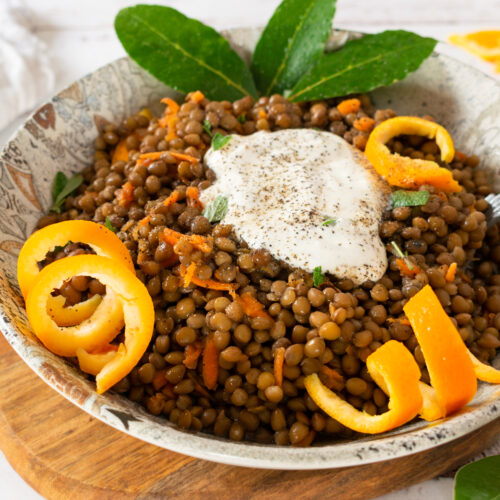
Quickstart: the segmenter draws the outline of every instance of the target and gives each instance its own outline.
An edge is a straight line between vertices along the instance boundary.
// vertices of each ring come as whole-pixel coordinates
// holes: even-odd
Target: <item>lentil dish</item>
[[[489,204],[483,198],[493,190],[478,157],[457,153],[448,168],[464,189],[459,193],[439,193],[431,186],[424,186],[431,196],[423,206],[401,206],[384,212],[379,234],[387,250],[389,266],[382,279],[357,286],[350,280],[328,276],[320,286],[314,286],[312,275],[279,262],[266,249],[250,248],[235,236],[232,226],[211,223],[186,193],[190,186],[202,190],[214,183],[215,175],[201,161],[212,140],[204,125],[208,120],[212,133],[248,135],[261,130],[273,131],[290,128],[316,128],[336,134],[363,152],[372,128],[395,115],[391,109],[376,110],[366,95],[357,96],[361,104],[357,111],[341,114],[338,99],[294,105],[278,94],[253,101],[249,96],[234,102],[214,102],[188,94],[178,113],[174,137],[169,140],[164,122],[142,111],[117,125],[107,124],[95,141],[94,164],[82,172],[84,182],[73,195],[67,198],[61,214],[48,214],[39,219],[38,228],[69,219],[91,220],[103,224],[108,220],[131,254],[137,276],[146,286],[155,306],[155,325],[152,342],[137,366],[113,389],[181,428],[207,432],[233,440],[306,446],[321,440],[352,437],[354,433],[324,413],[304,390],[304,377],[317,372],[324,383],[356,408],[373,415],[387,411],[388,396],[373,382],[365,364],[369,355],[391,339],[402,342],[412,353],[426,383],[430,381],[422,351],[408,321],[403,319],[403,307],[425,284],[430,284],[471,352],[484,363],[493,360],[500,345],[500,236],[498,224],[488,229],[484,213]],[[193,285],[184,286],[178,265],[164,265],[177,254],[181,267],[196,262],[196,278],[239,285],[238,293],[248,292],[264,306],[265,315],[250,317],[230,294]],[[387,143],[392,151],[414,159],[426,159],[442,165],[437,144],[421,136],[400,136]],[[58,290],[70,306],[107,290],[98,280],[76,275]],[[188,354],[207,338],[213,339],[219,365],[215,387],[209,388],[203,383],[201,358],[191,361]],[[168,228],[183,234],[213,236],[214,249],[206,255],[183,237],[174,245],[158,237]],[[408,252],[409,261],[424,271],[412,276],[401,275],[391,243]],[[47,255],[44,265],[66,256],[91,253],[89,246],[72,243]],[[284,354],[281,384],[276,379],[273,361],[278,350]],[[125,144],[129,161],[112,161],[117,144]],[[132,198],[127,206],[121,202],[124,185],[133,185]],[[137,162],[141,154],[164,152],[154,161]],[[199,163],[179,159],[178,153],[199,159]],[[175,190],[178,199],[167,206],[164,202]],[[447,271],[454,262],[457,270],[451,277]]]

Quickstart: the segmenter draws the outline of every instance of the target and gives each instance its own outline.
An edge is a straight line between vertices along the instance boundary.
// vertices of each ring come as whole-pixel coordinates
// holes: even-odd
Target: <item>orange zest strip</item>
[[[488,365],[481,362],[469,351],[469,355],[473,364],[475,373],[478,379],[483,381],[495,384],[500,384],[500,370],[495,369],[493,366]]]
[[[194,186],[189,186],[186,191],[186,193],[188,200],[188,205],[202,209],[203,209],[203,205],[199,198],[200,198],[200,192],[198,188]]]
[[[122,161],[127,162],[129,153],[126,144],[126,140],[122,139],[116,146],[112,156],[112,164],[116,163],[118,161]]]
[[[442,409],[444,416],[458,410],[472,399],[477,389],[477,381],[473,364],[469,355],[468,350],[455,326],[444,310],[438,298],[430,286],[426,285],[409,300],[403,309],[411,324],[422,351],[430,377],[431,384],[436,393],[436,397]]]
[[[457,264],[458,263],[455,262],[451,263],[445,275],[445,280],[450,283],[454,281],[456,273],[457,268]]]
[[[337,106],[337,108],[343,116],[346,116],[347,114],[354,113],[358,111],[361,105],[361,103],[359,99],[353,98],[354,99],[349,99],[341,101]]]
[[[219,365],[218,362],[218,351],[213,340],[213,336],[209,336],[206,341],[203,351],[202,362],[202,369],[203,381],[207,389],[212,390],[217,386]]]
[[[196,369],[197,362],[202,352],[202,347],[201,342],[197,341],[192,344],[189,344],[185,349],[185,357],[182,363],[189,369]]]
[[[343,389],[344,385],[344,377],[336,370],[327,366],[328,365],[323,365],[320,371],[321,375],[322,375],[321,379],[328,389],[339,391]]]
[[[415,159],[392,153],[386,145],[391,139],[400,135],[416,135],[435,140],[441,151],[441,161],[450,162],[454,159],[454,148],[453,141],[446,129],[434,122],[413,116],[399,116],[382,122],[371,132],[366,145],[365,152],[366,156],[377,172],[381,176],[391,185],[409,189],[418,189],[421,185],[429,184],[435,187],[438,191],[447,192],[459,192],[462,188],[453,177],[452,172],[445,168],[440,167],[436,162],[422,159]]]
[[[188,96],[189,100],[190,100],[196,103],[200,103],[205,97],[203,93],[201,91],[197,90],[194,92],[193,92]]]
[[[413,419],[420,411],[423,401],[419,385],[420,371],[414,358],[408,349],[400,342],[391,339],[368,356],[366,363],[369,374],[377,385],[389,396],[388,411],[379,415],[372,415],[359,411],[346,401],[330,390],[321,382],[317,374],[308,375],[304,380],[305,387],[309,395],[317,405],[331,417],[345,426],[358,432],[372,434],[384,432],[395,428]]]
[[[209,279],[210,280],[204,280],[197,278],[194,273],[189,282],[201,287],[210,289],[230,292],[235,290],[239,285],[231,283],[224,283],[217,281]],[[184,278],[187,272],[187,268],[181,264],[179,267],[181,276]]]
[[[283,368],[285,353],[285,347],[280,347],[274,351],[274,374],[275,380],[277,385],[281,387],[283,382]]]
[[[244,293],[240,296],[234,292],[230,292],[232,297],[243,309],[245,314],[250,317],[265,317],[272,320],[272,317],[266,312],[263,304],[256,299],[248,292]]]
[[[370,131],[374,128],[375,124],[375,120],[371,118],[367,117],[362,117],[360,118],[355,120],[353,126],[359,131],[365,131],[369,132]]]
[[[196,270],[196,264],[192,261],[184,274],[183,279],[183,283],[184,287],[188,287],[192,281],[194,274]]]
[[[117,197],[118,203],[120,206],[127,207],[131,204],[134,198],[133,194],[135,189],[133,184],[127,181],[122,187]]]

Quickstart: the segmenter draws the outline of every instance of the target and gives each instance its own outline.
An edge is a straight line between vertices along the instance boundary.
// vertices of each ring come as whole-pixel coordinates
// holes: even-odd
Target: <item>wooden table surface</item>
[[[113,31],[113,19],[119,8],[139,2],[132,0],[87,0],[83,1],[65,0],[0,0],[7,3],[24,4],[23,14],[27,16],[33,31],[44,41],[51,55],[56,78],[55,90],[59,90],[84,74],[124,54],[122,49]],[[445,41],[449,34],[455,32],[463,33],[477,29],[500,28],[500,0],[338,0],[334,27],[371,32],[401,28],[410,30]],[[265,24],[280,0],[253,0],[249,2],[241,0],[141,0],[141,3],[153,3],[169,5],[218,29],[260,25]],[[41,498],[15,474],[0,453],[0,480],[2,487],[0,499],[20,498],[31,500]],[[430,481],[396,494],[387,495],[386,500],[411,500],[427,496],[432,499],[451,498],[451,479]],[[489,65],[454,47],[439,44],[439,50],[462,60],[498,78]],[[14,125],[0,132],[0,145],[4,142],[13,130]]]

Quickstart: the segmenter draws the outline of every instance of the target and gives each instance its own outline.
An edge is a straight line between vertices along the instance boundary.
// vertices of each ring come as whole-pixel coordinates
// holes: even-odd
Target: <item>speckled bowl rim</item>
[[[368,436],[350,441],[319,445],[308,448],[299,448],[231,441],[196,432],[187,432],[176,428],[165,419],[150,415],[137,405],[116,394],[99,396],[95,392],[92,384],[81,376],[75,368],[66,363],[67,370],[49,366],[34,350],[35,342],[17,328],[13,326],[10,308],[4,302],[0,306],[0,329],[10,344],[31,369],[51,387],[71,402],[102,422],[141,440],[166,449],[203,459],[226,464],[267,469],[300,470],[335,468],[368,464],[374,462],[399,458],[411,454],[427,450],[462,437],[500,417],[500,388],[489,390],[487,397],[479,403],[473,402],[453,416],[427,425],[420,421],[411,423],[389,433],[375,436]],[[434,53],[433,57],[445,61],[448,65],[466,68],[478,78],[492,78],[475,69],[444,55]],[[91,75],[97,76],[108,67],[131,64],[127,58],[121,58],[94,71]],[[3,288],[16,289],[16,283],[8,283],[3,272]],[[16,137],[26,124],[23,124],[8,143],[2,154]],[[53,97],[50,103],[54,102],[71,87]],[[230,30],[230,34],[244,34],[245,30]],[[480,383],[479,394],[485,385]],[[88,75],[76,82],[83,82]],[[500,94],[500,84],[496,83]],[[35,117],[35,112],[27,121]]]

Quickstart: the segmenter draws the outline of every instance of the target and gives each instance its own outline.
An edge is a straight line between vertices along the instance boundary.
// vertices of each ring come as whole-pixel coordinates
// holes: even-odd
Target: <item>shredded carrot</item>
[[[454,281],[456,273],[457,268],[457,264],[458,263],[454,262],[452,263],[451,263],[448,270],[445,275],[445,280],[450,283]]]
[[[202,362],[202,371],[204,384],[207,389],[212,390],[217,386],[219,365],[218,362],[218,351],[215,345],[212,335],[207,338],[203,351]]]
[[[314,439],[316,434],[314,430],[310,430],[306,436],[300,441],[294,444],[293,445],[293,446],[300,447],[309,447],[312,443]]]
[[[325,385],[329,388],[337,391],[341,391],[344,387],[344,379],[342,375],[336,370],[331,368],[326,365],[323,365],[320,372],[322,376],[321,378]]]
[[[240,296],[234,292],[230,292],[232,297],[243,309],[245,314],[250,317],[265,317],[271,319],[273,318],[266,312],[263,304],[256,299],[248,292],[244,293]]]
[[[170,154],[175,158],[182,161],[186,161],[192,163],[198,163],[199,159],[187,154],[175,152],[173,151],[169,151]]]
[[[178,201],[179,195],[180,194],[176,191],[174,191],[163,201],[163,205],[167,207]]]
[[[203,93],[201,91],[197,90],[198,91],[193,92],[188,96],[189,100],[190,100],[196,103],[200,103],[205,97]]]
[[[410,323],[408,319],[406,318],[387,318],[387,320],[386,321],[390,323],[398,323],[404,325],[410,326]]]
[[[465,154],[459,151],[455,150],[455,159],[459,160],[460,161],[465,161],[467,157]]]
[[[129,182],[126,182],[122,187],[117,197],[118,203],[120,206],[127,207],[131,204],[134,198],[133,194],[135,189],[133,184]]]
[[[374,128],[375,124],[375,120],[371,118],[367,117],[362,117],[360,118],[355,120],[353,126],[359,131],[364,131],[368,132],[372,130]]]
[[[200,197],[200,193],[198,188],[194,186],[189,186],[186,191],[186,193],[188,200],[188,205],[193,207],[197,207],[201,209],[203,209],[203,205],[200,200],[199,197]]]
[[[285,352],[285,347],[280,347],[275,350],[274,355],[274,375],[276,384],[281,387],[283,382],[283,368]]]
[[[196,369],[198,359],[202,352],[201,342],[197,341],[192,344],[189,344],[185,349],[185,357],[182,363],[189,369]]]
[[[267,117],[267,115],[265,111],[266,110],[260,109],[258,113],[258,118],[261,119],[266,119]]]
[[[196,264],[192,261],[183,276],[183,283],[184,287],[188,287],[192,281],[194,274],[196,270]]]
[[[422,272],[422,271],[416,264],[412,263],[411,264],[412,268],[411,269],[405,259],[400,258],[396,258],[396,263],[402,276],[413,277]]]
[[[149,222],[151,219],[151,215],[148,215],[139,221],[139,226],[144,226],[149,223]]]
[[[160,101],[167,105],[163,119],[162,117],[158,122],[162,128],[167,128],[167,134],[165,137],[165,141],[170,141],[177,138],[176,125],[178,118],[179,105],[173,100],[169,98],[165,98]]]
[[[359,109],[361,104],[359,100],[360,99],[352,98],[354,99],[349,99],[341,101],[337,106],[337,108],[344,117],[348,114],[357,112]]]
[[[206,280],[199,279],[195,274],[191,278],[190,283],[193,283],[198,286],[214,290],[226,291],[230,292],[235,290],[238,286],[237,284],[229,283],[224,283],[210,279]],[[186,276],[187,271],[186,266],[180,265],[180,273],[183,278]]]
[[[161,392],[170,399],[176,399],[177,397],[176,393],[174,391],[173,385],[169,383],[167,383],[163,388]]]
[[[177,102],[170,98],[166,97],[162,99],[159,101],[167,105],[166,112],[169,113],[173,114],[177,114],[180,108]]]
[[[122,139],[116,146],[112,156],[112,164],[113,164],[118,161],[123,161],[127,162],[129,153],[126,144],[126,140]]]
[[[166,369],[156,371],[152,384],[154,389],[158,391],[164,387],[167,383],[165,376]]]
[[[169,228],[166,228],[160,236],[163,240],[169,243],[173,246],[183,237],[187,238],[188,241],[196,248],[201,251],[205,253],[210,253],[213,249],[213,243],[211,238],[195,234],[191,235],[186,235],[177,232]]]

